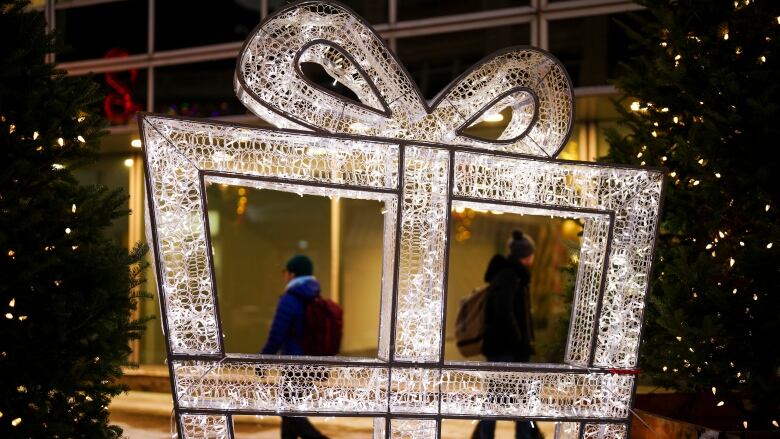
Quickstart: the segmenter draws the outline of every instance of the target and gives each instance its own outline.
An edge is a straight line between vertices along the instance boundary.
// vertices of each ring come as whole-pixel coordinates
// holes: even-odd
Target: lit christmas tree
[[[0,438],[118,437],[122,430],[107,423],[109,399],[124,389],[115,382],[128,358],[130,340],[139,336],[144,324],[129,317],[138,300],[131,293],[139,284],[145,248],[139,246],[128,255],[126,250],[101,235],[112,220],[124,217],[126,198],[121,192],[79,185],[69,170],[96,157],[96,143],[103,122],[94,105],[100,98],[95,85],[87,79],[68,77],[44,61],[46,54],[55,50],[53,39],[45,33],[44,13],[26,10],[25,2],[0,0],[0,201],[0,382]]]
[[[656,383],[687,391],[715,394],[715,407],[733,404],[742,414],[732,428],[777,430],[780,417],[779,354],[780,270],[780,188],[776,145],[780,136],[780,2],[769,0],[643,0],[653,17],[641,30],[632,31],[641,54],[627,63],[627,73],[616,83],[631,99],[630,109],[621,110],[628,134],[609,133],[611,148],[607,161],[648,166],[665,166],[668,170],[668,184],[642,354],[643,373],[651,376]]]

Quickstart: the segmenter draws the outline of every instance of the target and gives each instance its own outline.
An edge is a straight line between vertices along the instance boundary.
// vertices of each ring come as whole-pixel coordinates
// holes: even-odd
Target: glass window
[[[635,21],[637,13],[617,14],[593,16],[551,21],[549,25],[549,48],[552,53],[561,60],[569,73],[575,86],[587,86],[606,85],[608,81],[620,75],[620,62],[625,60],[633,54],[630,48],[630,41],[624,29],[620,26],[619,21],[629,25]]]
[[[106,187],[110,190],[121,188],[126,194],[129,189],[129,168],[124,161],[131,157],[130,150],[125,154],[103,154],[96,162],[81,166],[73,170],[73,174],[80,183],[86,185],[94,185]],[[128,230],[129,226],[127,217],[119,217],[113,221],[109,227],[103,232],[105,236],[114,240],[117,244],[128,247]],[[108,136],[100,142],[106,141]]]
[[[342,0],[341,2],[350,8],[370,23],[384,23],[388,22],[388,8],[387,1],[381,0]],[[269,0],[269,13],[272,13],[290,4],[289,0]]]
[[[134,115],[139,111],[146,111],[148,73],[146,69],[132,69],[127,71],[111,72],[93,75],[93,80],[98,83],[104,96],[99,105],[103,115],[112,126],[131,124],[135,122]]]
[[[58,61],[67,61],[115,56],[122,52],[132,54],[147,52],[147,13],[148,5],[147,0],[125,0],[80,7],[74,7],[56,10],[55,26],[65,44],[70,47],[57,56]]]
[[[577,221],[559,216],[543,216],[538,212],[532,212],[486,204],[483,209],[479,209],[477,204],[464,205],[454,201],[450,218],[449,265],[447,286],[445,359],[453,361],[486,361],[482,355],[464,357],[456,345],[456,323],[459,304],[477,289],[484,286],[488,280],[507,264],[520,263],[501,258],[493,259],[495,255],[507,256],[508,242],[515,230],[521,230],[535,241],[534,259],[527,266],[530,272],[529,291],[530,309],[522,307],[510,310],[518,320],[527,324],[520,327],[531,327],[535,337],[536,353],[526,358],[519,358],[512,361],[555,363],[563,363],[571,297],[566,296],[568,276],[565,271],[581,251],[581,243],[578,234],[582,229]]]
[[[207,45],[230,42],[242,42],[260,21],[260,0],[235,0],[215,2],[204,0],[190,0],[186,2],[181,2],[166,0],[157,0],[156,5],[155,30],[156,34],[155,45],[157,50],[164,50]]]
[[[483,11],[504,8],[522,6],[526,6],[530,4],[530,0],[452,0],[444,2],[439,0],[398,0],[398,21],[419,19],[424,18]]]
[[[232,353],[258,353],[267,340],[278,301],[286,286],[283,270],[290,257],[296,254],[304,254],[311,258],[322,295],[340,302],[344,312],[344,330],[340,355],[376,358],[377,352],[383,253],[383,205],[378,201],[341,198],[335,201],[323,196],[303,195],[270,189],[260,189],[216,183],[207,179],[208,218],[222,327],[225,335],[225,349]]]
[[[454,79],[484,57],[491,53],[509,46],[530,44],[530,27],[527,23],[509,26],[397,39],[397,54],[410,73],[413,79],[418,85],[426,99],[431,99]]]
[[[235,59],[223,60],[162,67],[155,70],[155,111],[166,114],[196,117],[213,117],[248,113],[245,108],[236,97],[233,87],[233,78],[235,67]]]

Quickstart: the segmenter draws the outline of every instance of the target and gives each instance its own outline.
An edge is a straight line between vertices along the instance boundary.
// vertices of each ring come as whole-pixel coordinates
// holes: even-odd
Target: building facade
[[[262,19],[287,4],[279,0],[174,1],[170,0],[49,0],[37,5],[45,10],[50,29],[60,34],[69,51],[50,59],[71,75],[90,75],[107,93],[100,107],[112,126],[102,142],[102,156],[96,164],[76,171],[81,181],[127,189],[131,214],[126,221],[117,221],[108,233],[126,246],[144,239],[144,191],[142,158],[134,114],[139,111],[208,118],[262,126],[267,124],[247,111],[235,97],[232,83],[235,60],[244,39]],[[620,62],[632,54],[622,21],[630,25],[633,15],[643,13],[634,2],[618,0],[352,0],[344,2],[371,23],[398,55],[428,100],[474,63],[500,48],[526,44],[546,49],[562,61],[573,79],[576,99],[576,125],[561,159],[592,160],[607,150],[603,129],[615,126],[617,114],[610,99],[621,96],[609,81],[620,73]],[[275,301],[283,286],[278,274],[286,257],[297,252],[312,255],[325,293],[340,301],[345,309],[345,352],[351,355],[370,355],[375,346],[379,301],[371,290],[378,287],[381,259],[381,207],[364,201],[321,199],[215,184],[208,188],[209,212],[222,314],[228,351],[257,353],[267,332]],[[577,225],[570,221],[544,222],[539,219],[519,219],[488,212],[453,212],[454,251],[449,283],[461,287],[452,297],[463,297],[480,282],[484,263],[473,264],[473,258],[487,259],[502,246],[511,229],[519,226],[532,231],[545,249],[538,253],[547,271],[536,277],[534,306],[539,312],[538,326],[553,332],[551,321],[565,309],[549,295],[564,290],[558,273],[577,244]],[[142,364],[163,364],[165,352],[159,320],[152,321],[143,339],[135,345],[133,360]],[[141,315],[158,316],[157,297],[142,304]],[[448,303],[448,313],[456,310],[457,302]],[[147,289],[155,291],[152,275]]]

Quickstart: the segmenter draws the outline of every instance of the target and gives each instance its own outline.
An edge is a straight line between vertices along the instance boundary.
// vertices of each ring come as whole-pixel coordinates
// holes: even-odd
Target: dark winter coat
[[[531,274],[528,268],[517,262],[512,262],[500,255],[496,255],[491,260],[487,268],[484,279],[491,285],[488,295],[486,310],[486,328],[482,350],[484,355],[489,358],[510,358],[514,361],[528,361],[533,351],[534,336],[530,305],[530,282]]]
[[[304,323],[306,306],[311,299],[320,294],[320,284],[314,276],[302,276],[293,278],[287,285],[285,291],[280,298],[275,313],[268,339],[260,354],[303,355],[301,343],[304,331]]]

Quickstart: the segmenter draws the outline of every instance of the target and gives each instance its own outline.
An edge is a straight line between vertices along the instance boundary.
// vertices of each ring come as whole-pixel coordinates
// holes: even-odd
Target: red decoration
[[[119,75],[124,72],[109,72],[105,74],[105,81],[113,90],[108,92],[104,100],[103,105],[105,115],[112,125],[120,125],[127,124],[129,120],[135,113],[141,109],[140,105],[135,103],[130,93],[138,75],[138,69],[131,69],[127,71],[130,77],[126,80]],[[127,57],[129,53],[125,50],[120,48],[113,48],[106,53],[105,58]]]

